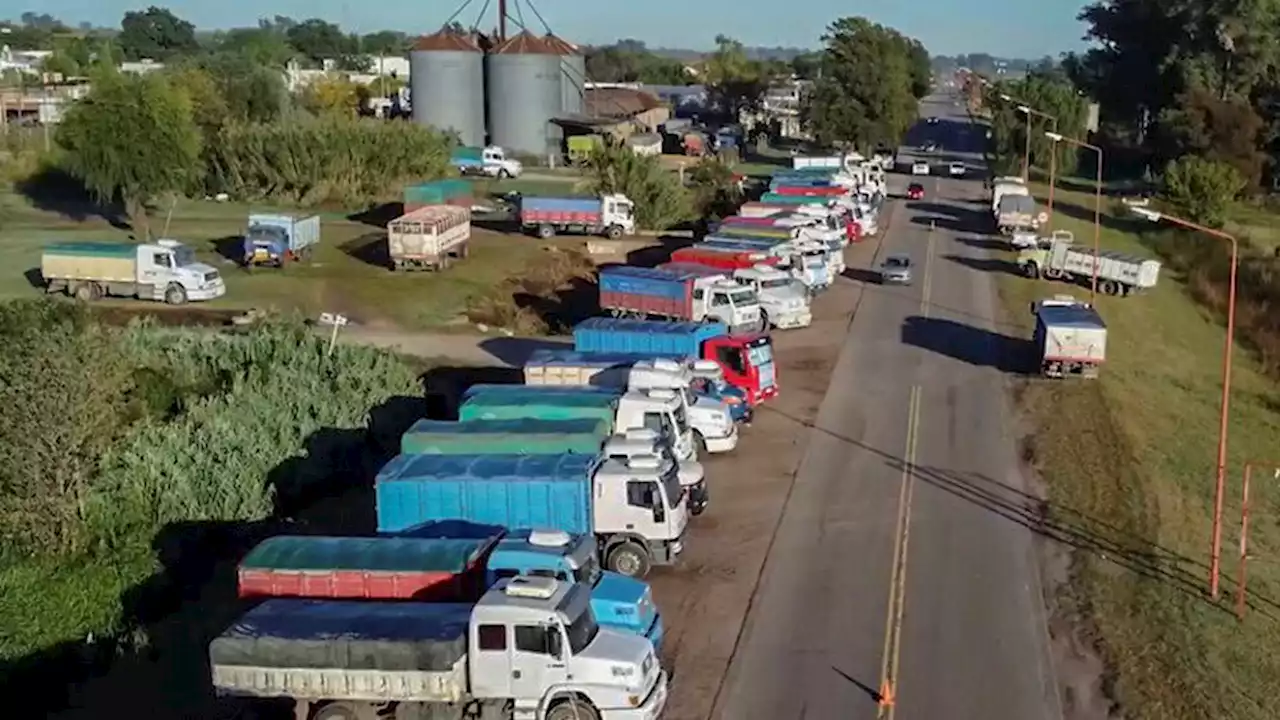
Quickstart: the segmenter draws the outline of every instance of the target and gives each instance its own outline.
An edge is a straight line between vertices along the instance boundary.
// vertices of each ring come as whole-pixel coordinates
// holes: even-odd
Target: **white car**
[[[949,174],[953,177],[963,177],[966,173],[966,166],[962,163],[954,162],[949,165]]]
[[[930,175],[930,166],[928,162],[918,161],[912,164],[911,171],[911,175]]]

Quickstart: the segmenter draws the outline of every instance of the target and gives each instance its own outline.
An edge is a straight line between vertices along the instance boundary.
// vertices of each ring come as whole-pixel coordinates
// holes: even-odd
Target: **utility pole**
[[[499,23],[498,27],[499,31],[498,38],[499,43],[505,42],[507,35],[506,27],[507,19],[507,0],[498,0],[498,5]]]

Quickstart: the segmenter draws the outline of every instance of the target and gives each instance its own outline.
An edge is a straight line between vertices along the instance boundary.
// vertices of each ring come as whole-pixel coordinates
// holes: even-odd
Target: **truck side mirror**
[[[562,658],[563,649],[562,644],[562,637],[559,627],[552,625],[545,626],[546,638],[546,654],[551,657],[557,659]]]

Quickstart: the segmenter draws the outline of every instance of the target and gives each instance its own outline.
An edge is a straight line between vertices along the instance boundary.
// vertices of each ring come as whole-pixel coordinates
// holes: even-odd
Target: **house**
[[[657,132],[659,126],[671,117],[671,110],[655,96],[636,87],[617,85],[589,84],[584,91],[584,111],[582,115],[558,118],[553,121],[563,129],[566,138],[581,135],[609,135],[620,142],[636,134]]]

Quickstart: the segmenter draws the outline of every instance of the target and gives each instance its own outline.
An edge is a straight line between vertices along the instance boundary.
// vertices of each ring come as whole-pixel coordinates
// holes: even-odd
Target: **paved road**
[[[915,285],[901,288],[870,288],[852,323],[764,571],[764,575],[717,704],[717,717],[726,720],[855,720],[878,717],[912,720],[1029,720],[1062,717],[1050,663],[1040,584],[1029,531],[1005,516],[1033,501],[1023,495],[1002,372],[1020,345],[999,331],[990,259],[981,239],[981,181],[926,178],[927,199],[900,207],[880,254],[906,252],[917,262]],[[918,125],[908,143],[926,136],[941,139],[943,156],[976,147],[981,133],[967,125],[960,108],[934,98],[922,104],[922,114],[946,116],[936,125]],[[894,705],[879,708],[876,697],[885,680],[894,688]],[[890,191],[902,193],[909,178],[895,175]]]

